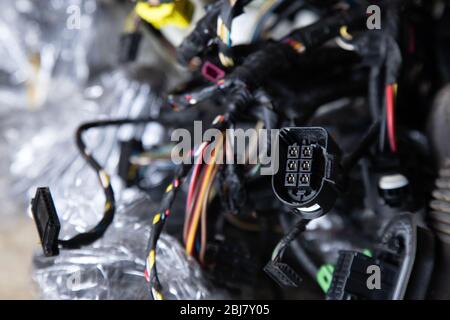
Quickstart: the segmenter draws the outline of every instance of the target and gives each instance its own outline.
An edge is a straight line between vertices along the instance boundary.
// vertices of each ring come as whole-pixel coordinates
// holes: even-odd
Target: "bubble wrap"
[[[44,0],[40,1],[24,0],[11,1],[1,0],[0,27],[0,114],[11,109],[22,109],[35,110],[44,106],[50,97],[66,97],[85,84],[89,77],[92,69],[104,68],[115,64],[121,21],[114,6],[104,4],[97,0]]]
[[[140,67],[138,71],[127,69],[105,74],[98,80],[85,89],[82,94],[74,92],[70,100],[55,101],[47,107],[32,113],[25,111],[11,113],[8,117],[0,117],[0,166],[2,171],[10,173],[2,177],[0,187],[6,200],[22,203],[28,203],[38,186],[49,186],[56,197],[63,197],[68,193],[83,194],[79,189],[90,190],[84,195],[86,201],[76,201],[80,206],[90,206],[92,211],[101,212],[104,199],[101,192],[91,192],[98,189],[98,181],[95,173],[81,157],[75,144],[74,135],[77,127],[83,122],[101,118],[138,117],[142,115],[158,113],[161,105],[159,94],[164,85],[164,76],[152,68]],[[116,171],[119,155],[119,141],[141,136],[145,129],[145,126],[124,126],[89,130],[84,136],[88,148],[93,151],[96,158],[112,173]],[[148,144],[157,144],[164,130],[155,123],[146,133],[154,138]],[[144,79],[136,79],[142,70],[151,75]],[[113,185],[118,192],[121,186],[117,178],[113,178]],[[73,212],[65,208],[57,208],[64,212]],[[97,218],[94,213],[93,218]]]
[[[90,246],[75,250],[62,250],[58,257],[45,257],[39,252],[34,257],[33,278],[37,285],[40,297],[44,299],[149,299],[148,285],[143,274],[147,252],[147,243],[151,225],[150,221],[151,213],[155,211],[158,205],[141,195],[132,193],[123,204],[119,205],[114,222],[106,232],[104,237]],[[175,299],[211,299],[224,297],[223,293],[215,289],[204,279],[200,267],[195,260],[186,257],[184,250],[175,238],[163,233],[158,243],[157,254],[159,276],[168,294],[168,298]],[[78,225],[81,221],[77,218],[69,221],[62,221],[63,224]],[[60,201],[71,201],[68,199]]]

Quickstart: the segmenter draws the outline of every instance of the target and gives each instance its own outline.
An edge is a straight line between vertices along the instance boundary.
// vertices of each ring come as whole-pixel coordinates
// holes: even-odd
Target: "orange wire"
[[[213,151],[213,155],[211,160],[207,167],[204,178],[201,184],[199,191],[199,199],[197,199],[192,216],[192,222],[188,232],[186,246],[186,251],[189,256],[192,256],[194,245],[195,240],[195,236],[197,231],[201,213],[202,206],[208,185],[215,167],[216,162],[217,158],[222,147],[223,135],[221,135],[217,144],[217,146]]]
[[[194,209],[195,204],[197,203],[197,199],[199,194],[199,190],[201,185],[201,181],[203,181],[205,176],[205,172],[204,168],[202,168],[199,174],[199,175],[198,179],[199,183],[196,183],[193,193],[192,198],[192,200],[190,204],[186,209],[185,219],[184,223],[183,232],[183,238],[185,245],[187,242],[187,237],[188,231],[190,227],[192,224],[192,213]]]
[[[389,144],[392,152],[396,152],[397,150],[397,145],[395,131],[395,120],[394,91],[395,85],[391,84],[393,85],[388,85],[386,88],[386,98],[387,120],[387,124]]]
[[[209,184],[202,204],[201,223],[201,244],[199,256],[199,261],[200,259],[201,264],[205,265],[206,244],[207,238],[207,211],[208,203],[213,184],[214,179],[216,174],[218,170],[218,165],[215,165],[215,167]]]

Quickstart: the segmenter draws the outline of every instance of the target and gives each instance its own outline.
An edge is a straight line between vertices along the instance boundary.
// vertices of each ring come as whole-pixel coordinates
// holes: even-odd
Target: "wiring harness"
[[[46,256],[57,255],[60,248],[73,249],[92,244],[102,236],[113,221],[116,205],[110,176],[87,148],[82,136],[87,130],[112,126],[145,124],[156,121],[174,129],[178,122],[166,115],[192,116],[198,120],[213,120],[210,128],[218,131],[218,135],[191,146],[182,163],[176,166],[163,193],[158,210],[152,217],[145,271],[151,298],[161,300],[169,296],[158,276],[158,241],[171,215],[182,215],[183,222],[176,235],[185,247],[186,255],[198,261],[209,277],[227,289],[242,289],[247,284],[238,278],[255,264],[281,287],[302,288],[305,275],[313,281],[313,288],[329,299],[398,299],[426,296],[418,287],[419,281],[414,270],[425,270],[427,265],[418,253],[423,252],[420,244],[432,245],[425,239],[427,232],[417,217],[425,205],[416,198],[430,192],[414,178],[422,175],[428,180],[430,165],[422,165],[423,147],[417,133],[424,129],[405,119],[405,101],[418,89],[407,84],[404,65],[410,58],[418,69],[423,68],[415,54],[415,34],[411,32],[405,43],[405,13],[418,7],[400,0],[376,2],[383,14],[380,18],[383,28],[368,28],[370,2],[364,1],[265,1],[258,13],[250,43],[235,45],[233,40],[235,17],[246,15],[252,4],[250,0],[214,1],[204,8],[204,14],[176,49],[177,63],[189,68],[190,79],[168,94],[163,113],[157,117],[96,121],[81,125],[76,134],[76,142],[82,156],[96,173],[105,196],[104,216],[91,230],[66,240],[58,239],[60,225],[49,189],[39,189],[33,201],[32,209]],[[140,1],[129,18],[120,61],[127,63],[137,58],[140,25],[145,24],[164,46],[174,48],[161,31],[167,24],[187,26],[192,16],[192,8],[186,1],[160,1]],[[129,187],[135,186],[146,193],[152,191],[141,186],[137,177],[157,160],[169,161],[171,145],[145,151],[141,141],[131,141],[124,149],[121,160],[125,165],[121,175]],[[446,212],[446,171],[443,170],[431,202],[433,226],[443,238]],[[372,264],[379,266],[389,277],[386,290],[376,294],[358,289],[362,282],[361,269]],[[250,161],[262,146],[280,161],[278,171],[263,176],[264,163]],[[249,152],[235,151],[235,133],[244,128],[266,133],[248,137]],[[298,28],[294,22],[303,11],[314,15],[314,21]],[[270,140],[271,130],[278,130],[275,141]],[[328,226],[330,232],[322,232],[321,223]],[[431,277],[425,276],[420,279],[428,285]],[[276,30],[283,30],[283,36],[274,36]],[[170,13],[162,14],[164,8],[171,8]],[[181,202],[182,209],[174,207]]]

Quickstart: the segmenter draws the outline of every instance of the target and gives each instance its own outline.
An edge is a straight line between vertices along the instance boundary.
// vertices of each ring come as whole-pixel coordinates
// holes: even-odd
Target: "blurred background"
[[[61,113],[69,108],[83,108],[82,104],[86,105],[92,113],[96,113],[98,106],[89,107],[87,101],[83,101],[84,91],[93,77],[100,74],[99,70],[106,70],[114,65],[114,56],[110,53],[118,43],[105,38],[107,33],[119,32],[120,14],[121,10],[113,3],[94,1],[12,1],[2,0],[0,18],[0,186],[1,193],[0,224],[0,299],[28,299],[37,297],[36,288],[32,280],[32,253],[40,247],[35,225],[28,214],[29,194],[39,180],[52,180],[51,173],[43,169],[55,166],[60,155],[46,153],[58,143],[70,143],[72,131],[68,130],[57,136],[58,128],[69,126],[73,129],[83,116],[74,114],[64,117]],[[118,17],[117,22],[106,17]]]
[[[118,218],[103,242],[99,241],[94,249],[74,250],[53,259],[43,259],[37,231],[30,214],[30,202],[39,186],[50,186],[62,227],[62,237],[67,237],[87,230],[101,219],[105,199],[95,174],[82,158],[74,142],[75,129],[85,121],[96,119],[128,117],[157,113],[161,104],[161,94],[166,88],[183,79],[186,71],[177,69],[173,52],[169,52],[152,31],[146,30],[139,49],[141,53],[133,64],[122,65],[119,60],[124,44],[121,36],[129,27],[134,5],[132,1],[110,0],[0,0],[0,121],[0,299],[69,299],[76,298],[97,299],[118,298],[112,287],[121,285],[120,298],[146,298],[148,294],[143,276],[145,251],[148,234],[147,224],[141,224],[139,218],[148,219],[148,211],[154,203],[150,198],[135,191],[122,192],[122,184],[116,176],[112,180],[117,200],[121,205],[118,210],[132,218]],[[146,131],[144,145],[148,148],[158,144],[166,133],[164,128],[155,123],[144,127],[122,127],[90,132],[87,139],[97,158],[107,169],[116,170],[119,159],[118,141],[127,140]],[[180,297],[201,297],[207,293],[198,279],[199,270],[181,265],[176,277],[171,276]],[[166,237],[159,246],[168,245],[167,265],[162,261],[161,274],[181,263],[186,263],[183,251],[170,237]],[[154,170],[150,168],[146,184],[151,187],[161,185],[171,173],[171,165],[166,161]],[[161,30],[175,47],[190,30],[168,27]],[[142,228],[141,233],[122,234],[124,226],[131,226],[135,230]],[[191,18],[196,19],[202,15],[202,4]],[[177,282],[189,285],[190,278],[195,284],[181,290]],[[122,281],[124,280],[130,291],[124,291]],[[103,259],[105,252],[109,252],[107,260]],[[71,282],[75,274],[75,287]]]
[[[32,220],[26,217],[20,212],[15,213],[22,216],[14,219],[10,219],[3,221],[0,227],[0,299],[34,299],[36,296],[35,288],[32,282],[30,275],[32,271],[31,266],[32,253],[38,246],[39,241],[36,233],[34,224]]]
[[[117,57],[121,32],[131,5],[122,1],[80,0],[49,0],[41,1],[21,0],[15,1],[1,0],[0,25],[0,253],[0,299],[24,299],[37,298],[36,284],[33,280],[32,254],[40,250],[36,228],[29,212],[29,203],[37,186],[50,186],[56,197],[65,195],[64,201],[57,202],[58,209],[74,208],[73,212],[66,210],[67,218],[76,221],[79,216],[89,212],[83,205],[101,208],[102,194],[95,191],[93,197],[98,197],[98,203],[93,202],[81,192],[72,191],[82,184],[84,171],[90,180],[90,170],[84,170],[73,141],[74,130],[84,120],[112,114],[125,116],[130,112],[138,112],[147,103],[149,84],[135,80],[118,66]],[[105,147],[100,151],[106,159],[111,151],[116,132],[109,132],[101,137],[92,137]],[[156,55],[146,55],[147,62],[151,64],[156,60]],[[85,192],[89,187],[82,186]],[[93,214],[92,219],[99,217]]]
[[[133,1],[113,0],[0,0],[0,268],[0,299],[66,299],[81,298],[94,299],[117,298],[114,286],[121,285],[120,298],[148,298],[143,275],[148,235],[147,221],[149,208],[156,205],[147,191],[144,197],[139,191],[124,190],[121,180],[113,175],[112,182],[119,206],[119,211],[132,218],[117,218],[111,231],[91,249],[70,251],[54,259],[43,258],[36,228],[31,217],[30,204],[37,187],[46,186],[50,187],[61,224],[62,237],[67,237],[87,230],[101,219],[105,199],[95,174],[80,155],[74,142],[74,134],[79,124],[96,119],[136,117],[142,115],[159,113],[162,92],[187,78],[188,72],[177,67],[173,50],[196,24],[177,20],[176,26],[168,25],[160,29],[140,28],[143,33],[137,57],[133,63],[122,63],[123,55],[137,55],[126,51],[130,44],[122,35],[134,36]],[[127,141],[136,136],[143,136],[144,148],[150,149],[168,137],[166,129],[157,123],[145,126],[110,128],[89,132],[86,138],[100,163],[113,172],[118,166],[120,154],[118,141]],[[211,295],[200,279],[200,273],[194,263],[187,262],[183,251],[172,237],[167,236],[159,246],[167,245],[167,256],[162,258],[160,274],[164,277],[165,267],[173,284],[171,291],[180,298],[199,298]],[[148,168],[144,183],[148,187],[163,186],[172,173],[173,164],[166,160]],[[262,1],[255,1],[255,5],[249,8],[244,20],[240,17],[235,20],[241,25],[233,36],[234,44],[249,41],[256,12]],[[196,21],[204,14],[203,6],[209,1],[194,0],[195,11],[185,13],[189,20]],[[141,232],[128,233],[122,230],[131,225],[135,230],[142,228]],[[67,285],[75,273],[77,286]],[[105,249],[109,258],[103,260]],[[130,291],[123,290],[125,284]],[[189,11],[190,7],[181,8]]]

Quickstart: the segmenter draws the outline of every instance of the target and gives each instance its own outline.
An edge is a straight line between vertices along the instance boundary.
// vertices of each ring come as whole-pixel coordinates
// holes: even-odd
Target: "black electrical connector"
[[[329,211],[333,206],[341,188],[339,184],[340,178],[340,150],[334,141],[326,130],[318,127],[294,127],[290,128],[284,128],[280,131],[278,144],[279,162],[279,170],[272,178],[273,189],[277,197],[286,205],[306,219],[312,219],[322,215]]]
[[[180,45],[177,50],[177,60],[180,64],[184,65],[188,65],[193,58],[201,53],[206,48],[209,41],[214,37],[217,26],[217,19],[220,12],[221,6],[221,2],[216,2],[205,8],[206,12],[204,16],[198,21],[194,30],[186,37]]]
[[[280,287],[298,287],[302,280],[300,277],[288,264],[276,261],[270,260],[263,269]]]
[[[120,38],[119,51],[119,63],[126,63],[135,61],[137,57],[142,37],[142,33],[135,31],[137,32],[126,33],[122,34]]]
[[[38,188],[35,198],[32,201],[32,210],[41,240],[45,256],[59,255],[58,245],[64,249],[77,249],[81,247],[89,245],[101,238],[113,221],[116,208],[114,192],[110,182],[110,177],[99,163],[88,150],[82,136],[85,131],[94,128],[113,126],[118,126],[126,124],[143,124],[155,121],[154,117],[132,119],[128,118],[88,122],[83,124],[77,129],[76,136],[76,140],[77,146],[83,157],[96,172],[105,195],[106,201],[102,219],[92,229],[76,235],[69,239],[58,239],[60,224],[58,218],[50,192],[48,188]]]
[[[59,255],[58,240],[60,229],[60,223],[49,188],[47,187],[42,187],[37,189],[35,196],[31,202],[31,208],[34,220],[37,227],[41,243],[45,256],[54,256]]]
[[[272,259],[265,265],[264,271],[277,283],[282,287],[298,287],[302,280],[298,274],[287,264],[282,262],[282,260],[285,250],[287,249],[291,242],[295,240],[301,233],[305,231],[306,227],[310,220],[302,219],[296,223],[283,238],[279,241],[272,254]]]
[[[250,253],[246,246],[232,239],[227,239],[218,237],[208,244],[206,258],[209,273],[213,276],[215,284],[221,286],[231,289],[237,289],[243,286],[253,286],[258,272],[258,267],[255,262],[254,255]]]
[[[397,266],[393,265],[386,261],[370,257],[362,253],[354,251],[340,251],[339,257],[333,273],[333,278],[329,289],[327,293],[327,299],[334,300],[383,300],[392,299],[393,292],[397,280],[398,270]],[[380,285],[379,288],[368,286],[368,279],[372,274],[368,267],[375,266],[379,268]]]

